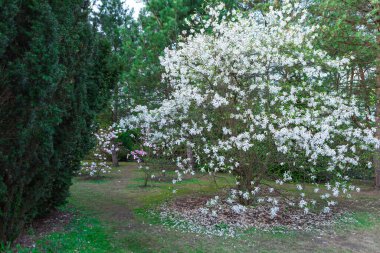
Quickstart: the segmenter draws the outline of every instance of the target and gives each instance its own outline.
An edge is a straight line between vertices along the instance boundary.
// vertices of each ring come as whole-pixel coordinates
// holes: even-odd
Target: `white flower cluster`
[[[145,145],[159,149],[166,155],[176,156],[179,180],[185,174],[194,173],[194,169],[190,166],[188,157],[178,155],[181,148],[191,147],[195,161],[203,172],[215,173],[223,171],[232,173],[237,179],[236,199],[243,201],[271,202],[273,206],[269,211],[273,218],[279,211],[278,198],[258,197],[262,179],[274,178],[279,191],[284,183],[292,182],[293,173],[304,174],[317,189],[322,188],[320,201],[325,203],[324,212],[330,211],[331,198],[343,195],[349,196],[349,191],[356,188],[350,185],[346,172],[365,165],[369,162],[361,159],[363,153],[370,152],[380,144],[374,136],[374,129],[367,128],[360,120],[365,118],[373,120],[373,115],[363,115],[356,105],[356,101],[331,91],[328,80],[336,72],[344,73],[348,59],[332,59],[324,51],[314,48],[313,43],[317,35],[318,26],[310,26],[306,21],[308,13],[298,4],[287,3],[279,10],[270,9],[268,13],[253,12],[248,15],[234,11],[221,18],[220,6],[209,9],[209,18],[200,22],[196,28],[172,49],[166,49],[161,61],[164,68],[163,81],[170,84],[172,91],[170,98],[163,101],[159,108],[152,110],[140,105],[133,110],[136,114],[121,121],[123,126],[142,128],[145,135]],[[296,204],[288,202],[308,212],[316,200],[306,198],[305,186],[297,185],[300,201]],[[318,175],[328,175],[331,187],[322,186],[317,183]],[[285,173],[276,175],[268,168],[274,165],[284,168]],[[236,212],[241,212],[241,207],[235,206]],[[197,31],[200,25],[202,30]]]
[[[95,135],[97,141],[97,145],[96,147],[98,151],[98,153],[111,154],[112,154],[112,151],[119,151],[119,147],[117,142],[113,140],[117,139],[117,135],[123,131],[121,128],[117,128],[113,126],[111,126],[107,128],[109,129],[100,129]]]
[[[107,161],[94,161],[92,162],[82,162],[80,171],[78,173],[79,176],[82,176],[99,177],[103,175],[107,174],[111,172],[111,167],[105,162]]]
[[[115,130],[111,127],[107,129],[101,129],[95,134],[96,140],[96,146],[93,152],[92,157],[92,162],[81,162],[81,168],[78,172],[78,176],[84,176],[97,177],[111,173],[111,167],[107,163],[107,159],[106,155],[112,153],[112,150],[118,151],[118,144],[112,141],[117,138],[117,134],[122,130]]]

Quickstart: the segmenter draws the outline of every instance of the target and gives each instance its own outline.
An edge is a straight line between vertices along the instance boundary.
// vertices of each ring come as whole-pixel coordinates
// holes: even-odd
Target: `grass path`
[[[71,195],[68,206],[78,210],[80,214],[65,231],[49,235],[38,243],[37,248],[34,252],[168,252],[294,252],[361,252],[365,253],[380,252],[380,194],[372,191],[368,191],[354,197],[354,205],[358,207],[353,217],[357,223],[340,224],[332,229],[317,231],[281,233],[258,231],[254,231],[243,237],[233,238],[210,237],[198,234],[176,231],[160,224],[154,223],[140,215],[137,215],[138,211],[144,211],[176,196],[207,194],[211,194],[219,189],[207,179],[198,179],[185,181],[178,186],[178,193],[174,196],[169,189],[172,183],[162,183],[154,182],[152,187],[142,188],[142,174],[134,163],[122,163],[121,167],[113,171],[109,178],[100,180],[87,180],[76,178],[71,188]],[[222,179],[218,185],[224,184]]]

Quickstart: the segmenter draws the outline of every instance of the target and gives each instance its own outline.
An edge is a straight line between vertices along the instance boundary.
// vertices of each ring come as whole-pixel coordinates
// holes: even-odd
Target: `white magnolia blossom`
[[[122,131],[119,129],[114,129],[112,126],[107,129],[101,129],[96,133],[94,134],[96,139],[96,145],[94,150],[92,154],[92,162],[87,162],[85,161],[81,163],[81,167],[79,171],[78,170],[78,175],[82,176],[86,176],[97,177],[108,174],[110,173],[112,168],[107,163],[107,159],[106,155],[110,155],[114,151],[119,151],[118,144],[113,141],[117,138],[117,134]]]
[[[366,127],[362,119],[374,120],[372,115],[366,115],[357,107],[355,99],[349,99],[326,88],[333,73],[344,71],[349,58],[333,59],[325,52],[313,46],[317,33],[318,26],[312,26],[306,23],[308,13],[298,4],[285,3],[280,11],[272,9],[264,14],[260,12],[242,13],[234,11],[221,18],[222,5],[209,10],[209,18],[200,22],[202,28],[196,27],[172,49],[167,48],[160,62],[165,70],[163,81],[169,84],[172,91],[170,97],[162,102],[160,107],[150,110],[143,106],[134,107],[134,114],[121,122],[124,127],[139,127],[144,133],[146,146],[159,150],[165,155],[175,156],[179,176],[194,173],[194,168],[190,166],[188,157],[179,155],[176,151],[189,146],[201,172],[229,172],[236,176],[237,186],[236,197],[242,201],[271,202],[270,216],[274,217],[280,210],[277,199],[274,203],[264,196],[258,197],[262,178],[273,178],[276,182],[275,188],[292,181],[294,173],[305,175],[314,186],[316,194],[321,188],[319,201],[325,201],[324,212],[329,212],[333,197],[344,195],[349,196],[349,190],[358,189],[350,185],[347,172],[361,166],[372,165],[361,158],[363,153],[369,152],[380,145],[374,135],[374,129]],[[307,201],[305,187],[298,184],[295,188],[302,192],[298,205],[307,213],[316,201]],[[322,174],[329,175],[329,184],[319,186],[317,178]],[[272,166],[283,167],[287,171],[276,174],[268,169]]]
[[[246,211],[246,207],[242,205],[238,204],[236,204],[232,206],[231,209],[237,214],[241,214],[245,212]]]

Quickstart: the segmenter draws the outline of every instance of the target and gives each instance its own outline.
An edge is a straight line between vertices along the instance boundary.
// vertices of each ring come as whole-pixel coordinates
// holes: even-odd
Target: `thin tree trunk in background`
[[[380,65],[378,62],[377,67],[376,88],[376,109],[375,114],[376,134],[375,132],[376,138],[380,140]],[[380,149],[377,149],[374,156],[374,158],[375,180],[376,188],[380,189]]]
[[[115,101],[113,112],[112,111],[113,122],[117,124],[118,123],[119,97],[119,88],[117,84],[114,91],[114,97]],[[117,147],[116,139],[112,139],[112,147],[113,147],[111,155],[112,155],[112,165],[115,167],[119,166],[118,160]]]
[[[365,71],[364,73],[363,67],[359,67],[360,87],[361,86],[360,90],[361,90],[363,98],[365,102],[365,107],[368,108],[370,107],[369,94],[366,84],[365,75]]]
[[[353,93],[354,77],[354,67],[351,68],[351,73],[349,85],[350,85],[349,88],[349,97],[352,98]]]
[[[112,160],[112,165],[115,167],[119,166],[118,158],[118,154],[116,149],[118,144],[117,144],[115,139],[113,139],[112,142],[112,147],[113,147],[111,152]]]
[[[376,66],[377,64],[376,71],[376,86],[375,90],[376,96],[376,107],[375,116],[376,134],[375,132],[376,138],[380,139],[380,52],[378,52]],[[375,178],[375,180],[376,188],[380,189],[380,149],[378,149],[375,154],[374,157]],[[377,43],[379,47],[380,45],[380,35],[378,35],[377,38]]]
[[[335,88],[337,92],[339,92],[340,84],[341,83],[340,76],[338,73],[336,76]]]

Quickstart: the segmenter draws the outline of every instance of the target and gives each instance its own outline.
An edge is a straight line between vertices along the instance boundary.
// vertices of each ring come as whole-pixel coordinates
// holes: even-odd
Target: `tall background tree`
[[[182,31],[188,29],[185,20],[191,15],[199,11],[204,3],[204,1],[198,0],[151,0],[145,1],[145,7],[140,14],[138,20],[139,30],[138,39],[134,49],[134,56],[131,62],[131,67],[127,77],[127,87],[128,93],[131,97],[132,101],[137,104],[147,103],[154,104],[168,94],[168,88],[161,80],[162,68],[159,61],[159,57],[163,55],[164,49],[169,46],[174,44]]]
[[[72,175],[79,167],[79,163],[91,146],[95,116],[104,106],[109,97],[117,73],[111,63],[115,60],[108,39],[98,33],[99,29],[89,22],[89,1],[77,0],[46,0],[36,1],[0,1],[0,128],[2,133],[0,137],[0,242],[13,241],[25,224],[34,218],[45,214],[53,208],[63,203],[67,197]]]
[[[128,38],[132,37],[133,32],[135,32],[135,21],[133,18],[133,13],[127,9],[124,8],[124,2],[120,0],[103,0],[99,2],[99,10],[95,18],[95,23],[99,24],[101,33],[109,39],[114,57],[113,67],[117,72],[117,77],[114,82],[112,93],[112,98],[109,105],[106,110],[103,110],[101,123],[112,127],[112,125],[117,124],[126,109],[125,105],[127,97],[125,91],[125,74],[129,68],[129,61],[132,56],[129,53],[129,45],[124,47],[124,43],[128,43]],[[119,166],[118,151],[118,138],[111,139],[112,145],[112,162],[113,166]],[[113,132],[115,129],[111,129]]]
[[[345,73],[338,73],[331,79],[334,84],[330,89],[345,93],[350,97],[354,96],[360,101],[361,109],[366,111],[370,115],[375,116],[376,137],[380,140],[380,2],[377,0],[310,0],[305,2],[311,4],[311,10],[315,18],[310,22],[317,22],[321,25],[320,34],[322,35],[319,41],[320,47],[327,51],[331,56],[338,57],[351,57],[350,69]],[[380,150],[377,151],[373,158],[377,181],[377,187],[380,187]]]

